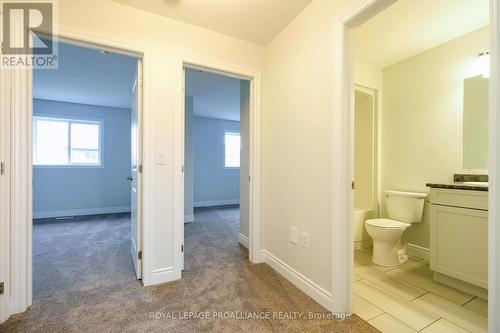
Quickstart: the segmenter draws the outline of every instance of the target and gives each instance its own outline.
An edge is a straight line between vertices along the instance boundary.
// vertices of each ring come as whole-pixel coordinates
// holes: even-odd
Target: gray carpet
[[[193,332],[201,331],[222,332],[375,332],[377,331],[355,315],[345,320],[329,319],[227,319],[213,318],[214,312],[228,311],[229,316],[242,315],[251,311],[262,316],[277,315],[277,311],[302,313],[306,318],[309,313],[324,314],[325,310],[265,264],[249,264],[247,250],[238,244],[238,208],[219,208],[198,209],[195,213],[196,222],[185,226],[185,268],[183,279],[158,286],[144,288],[135,278],[129,251],[129,215],[108,215],[72,222],[34,224],[34,299],[33,306],[27,312],[13,317],[0,326],[0,332]],[[207,310],[212,316],[204,319],[187,319],[184,311],[199,313]]]

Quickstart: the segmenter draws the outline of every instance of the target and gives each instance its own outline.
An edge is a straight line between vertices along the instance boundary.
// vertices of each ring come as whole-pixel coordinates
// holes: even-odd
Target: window
[[[225,135],[225,164],[224,164],[226,168],[240,168],[240,134],[238,133],[226,132]]]
[[[65,119],[42,117],[33,117],[33,164],[40,166],[101,166],[101,134],[102,122],[70,119]]]

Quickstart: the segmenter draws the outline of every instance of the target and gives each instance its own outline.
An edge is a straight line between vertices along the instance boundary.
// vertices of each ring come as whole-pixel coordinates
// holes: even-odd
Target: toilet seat
[[[366,221],[365,223],[369,226],[374,228],[383,229],[405,229],[411,226],[410,225],[410,224],[396,220],[384,218],[380,218],[382,219],[371,219]]]

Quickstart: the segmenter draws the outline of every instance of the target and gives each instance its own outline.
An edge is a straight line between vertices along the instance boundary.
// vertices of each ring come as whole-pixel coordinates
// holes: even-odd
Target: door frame
[[[185,93],[184,68],[190,68],[250,81],[249,136],[249,173],[250,177],[249,196],[249,260],[253,263],[260,263],[265,261],[261,251],[260,185],[261,131],[261,72],[236,67],[231,64],[215,64],[205,60],[185,57],[178,57],[176,61],[175,94],[174,138],[174,244],[179,250],[174,257],[175,267],[183,267],[184,253],[180,250],[184,245],[184,174],[183,169],[185,156],[184,152],[185,148]]]
[[[351,29],[365,22],[395,2],[397,0],[360,0],[336,20],[334,29],[336,50],[334,103],[334,136],[333,140],[334,172],[334,197],[332,223],[332,312],[352,312],[353,274],[353,239],[352,234],[353,212],[353,192],[350,185],[353,178],[353,141],[354,63],[352,55]],[[500,209],[495,205],[500,191],[500,153],[498,153],[500,136],[500,94],[498,93],[500,72],[500,0],[490,0],[490,66],[491,70],[490,83],[490,130],[489,151],[490,155],[489,176],[490,180],[489,193],[489,299],[489,332],[500,332],[500,282],[494,278],[500,274],[500,244],[500,228],[496,228],[496,224],[500,219]]]
[[[14,80],[16,85],[10,85],[10,108],[16,108],[16,113],[9,109],[11,119],[10,128],[10,146],[17,148],[11,150],[10,159],[6,160],[11,181],[10,188],[10,213],[9,221],[2,221],[1,231],[5,224],[10,228],[10,233],[0,235],[0,243],[10,243],[7,255],[4,249],[0,246],[0,258],[7,256],[9,260],[5,263],[0,263],[2,270],[6,269],[10,274],[6,288],[5,299],[0,299],[0,322],[4,321],[11,315],[23,312],[32,304],[32,192],[32,122],[33,114],[32,105],[33,97],[32,90],[33,86],[32,69],[16,69],[2,70],[2,81],[7,74],[7,80]],[[150,140],[144,133],[149,131],[144,130],[144,111],[147,107],[146,98],[148,82],[145,74],[150,65],[150,58],[146,48],[121,40],[110,40],[86,31],[77,30],[59,25],[54,36],[55,40],[78,46],[91,47],[138,58],[142,63],[142,106],[139,110],[142,164],[143,163],[142,184],[149,180],[147,166],[145,159],[147,144]],[[149,253],[148,243],[144,235],[149,231],[144,207],[146,196],[144,192],[140,190],[139,197],[143,204],[140,222],[143,232],[142,253]],[[149,280],[145,280],[144,276],[149,277],[148,273],[153,262],[143,255],[143,283],[147,284]],[[5,87],[2,87],[2,94],[7,94]]]

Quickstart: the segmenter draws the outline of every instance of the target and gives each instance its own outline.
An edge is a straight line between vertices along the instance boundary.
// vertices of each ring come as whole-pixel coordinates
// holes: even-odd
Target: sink
[[[462,183],[468,185],[483,186],[488,186],[489,184],[489,182],[464,182]]]

